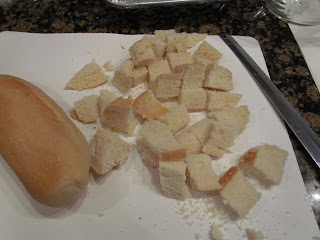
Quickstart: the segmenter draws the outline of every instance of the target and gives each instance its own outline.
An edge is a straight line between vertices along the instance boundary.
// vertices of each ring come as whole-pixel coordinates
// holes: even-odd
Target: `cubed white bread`
[[[247,180],[239,168],[235,167],[232,167],[220,178],[219,182],[222,187],[219,191],[223,199],[227,201],[229,206],[241,217],[247,216],[247,214],[259,200],[261,196],[261,194],[257,192],[253,185]]]
[[[186,131],[184,131],[175,136],[175,139],[181,144],[186,147],[187,154],[193,154],[200,153],[201,149],[201,144],[197,139],[194,134],[191,133]]]
[[[246,231],[246,233],[248,240],[263,240],[265,239],[264,235],[261,231],[257,231],[253,229],[247,228]]]
[[[284,166],[288,155],[288,152],[274,145],[265,144],[250,149],[241,157],[238,165],[244,172],[249,174],[249,175],[253,176],[260,181],[270,186],[279,184],[281,180],[283,173]]]
[[[230,124],[239,125],[241,130],[240,131],[241,134],[245,129],[249,121],[250,113],[248,109],[247,105],[243,105],[236,108],[231,108],[219,111],[213,112],[207,112],[207,117],[214,120],[218,122],[222,122]]]
[[[158,77],[154,82],[154,83],[149,85],[149,87],[152,91],[154,95],[156,98],[167,99],[175,97],[179,95],[180,94],[180,90],[182,75],[182,73],[174,73],[170,74],[163,74],[159,76]]]
[[[207,141],[209,137],[210,132],[212,127],[213,120],[206,118],[205,118],[201,120],[192,125],[185,130],[187,132],[189,132],[193,134],[201,144],[201,146],[205,144]]]
[[[185,65],[180,65],[175,68],[175,72],[183,72],[181,89],[193,89],[202,88],[203,86],[203,82],[205,78],[206,67],[204,65],[200,64],[183,64]]]
[[[152,61],[158,60],[162,59],[164,52],[166,48],[166,43],[159,39],[152,37],[148,36],[144,36],[142,39],[136,42],[130,47],[129,51],[135,66],[147,65]]]
[[[193,55],[193,58],[194,62],[200,63],[206,66],[210,64],[212,64],[217,63],[220,59],[222,55],[219,51],[212,46],[206,41],[203,41]]]
[[[125,61],[120,67],[120,68],[115,71],[114,76],[112,82],[115,87],[122,93],[125,94],[129,91],[133,84],[133,79],[132,72],[134,65],[132,61]]]
[[[102,74],[102,69],[99,65],[94,62],[90,62],[90,63],[85,65],[81,70],[77,72],[65,86],[66,89],[82,91],[83,90],[93,88],[97,86],[101,85],[107,81],[108,80],[108,76],[106,76],[103,72]]]
[[[132,87],[138,86],[138,85],[148,81],[149,77],[149,75],[148,70],[146,66],[135,66],[132,71],[133,81]]]
[[[180,93],[178,102],[181,104],[185,104],[186,108],[189,110],[202,110],[206,109],[207,95],[206,90],[202,89],[203,88],[199,88],[197,89],[188,89],[190,90],[182,89],[181,88]]]
[[[222,122],[213,122],[207,142],[204,145],[201,151],[210,155],[215,158],[220,158],[223,154],[227,152],[230,147],[234,145],[236,137],[240,134],[240,126],[238,125],[230,124]]]
[[[108,173],[112,169],[123,164],[128,158],[130,154],[130,145],[126,141],[122,140],[119,136],[108,129],[103,128],[99,128],[91,141],[91,151],[92,157],[91,166],[97,174],[102,175]]]
[[[176,199],[181,200],[185,200],[185,199],[190,197],[191,195],[188,187],[186,183],[186,164],[184,161],[168,162],[161,161],[159,162],[160,184],[165,196]]]
[[[133,109],[143,117],[148,119],[151,120],[156,119],[165,114],[168,113],[168,109],[160,102],[155,98],[151,91],[147,90],[146,90],[137,97],[134,101],[133,105]]]
[[[187,35],[187,47],[190,48],[194,47],[196,45],[207,37],[207,34],[192,33]]]
[[[188,34],[186,33],[171,33],[173,34],[168,34],[166,37],[167,46],[166,51],[167,55],[171,53],[183,53],[187,52],[188,46]]]
[[[184,105],[177,104],[169,108],[169,112],[159,118],[159,121],[166,124],[170,129],[173,134],[177,132],[179,130],[187,125],[191,120],[189,116],[186,108]]]
[[[176,33],[175,29],[170,29],[168,30],[155,30],[154,34],[155,36],[155,38],[157,38],[165,42],[167,41],[167,36],[170,35],[174,34]]]
[[[167,60],[158,60],[160,61],[155,61],[151,62],[148,66],[149,76],[149,80],[150,82],[154,82],[157,78],[159,76],[163,74],[169,74],[171,73],[171,69]]]
[[[232,74],[231,71],[217,64],[209,64],[207,68],[206,74],[203,86],[208,88],[220,90],[225,91],[229,91],[233,90]]]
[[[188,182],[189,182],[192,189],[198,191],[211,191],[221,189],[222,186],[219,184],[219,180],[216,173],[213,171],[212,166],[211,164],[212,160],[209,155],[205,154],[189,154],[185,159],[186,164],[187,162],[187,174]]]
[[[115,71],[115,68],[110,60],[106,62],[105,63],[103,66],[103,68],[107,71]]]
[[[176,141],[168,126],[156,120],[152,120],[144,123],[140,129],[138,138],[146,144],[147,144],[148,148],[155,153],[156,153],[160,161],[179,161],[186,157],[186,148],[181,144]]]
[[[167,56],[168,61],[172,71],[174,71],[177,66],[185,64],[192,64],[193,62],[193,60],[191,54],[187,52],[183,53],[169,53]]]
[[[115,131],[119,131],[124,132],[130,135],[132,135],[133,134],[138,122],[135,118],[132,109],[133,100],[131,96],[130,97],[125,99],[126,98],[120,97],[118,98],[109,104],[107,106],[104,111],[103,116],[103,120],[102,125],[110,128]]]
[[[157,168],[159,165],[159,157],[156,152],[152,149],[150,147],[143,137],[142,138],[140,134],[137,138],[137,149],[141,158],[142,161],[145,166]]]
[[[93,95],[89,95],[91,96],[87,96],[75,102],[74,101],[74,105],[75,111],[79,120],[84,123],[92,123],[97,121],[99,117],[98,97],[99,96]]]
[[[104,122],[103,115],[103,113],[106,107],[112,102],[118,98],[116,94],[110,91],[106,90],[102,90],[100,91],[99,102],[99,107],[101,122]]]
[[[230,108],[232,108],[236,107],[242,96],[242,94],[228,92],[208,91],[207,92],[207,110],[210,111],[218,111]]]

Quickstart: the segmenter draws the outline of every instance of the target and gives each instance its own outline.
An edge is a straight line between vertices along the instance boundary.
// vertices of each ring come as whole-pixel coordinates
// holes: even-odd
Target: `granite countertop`
[[[288,100],[309,124],[316,133],[320,135],[320,110],[319,93],[299,48],[287,24],[272,16],[264,7],[264,1],[250,0],[243,1],[239,0],[233,1],[227,4],[209,4],[185,5],[177,7],[157,7],[150,9],[135,9],[129,10],[116,8],[101,0],[72,0],[68,1],[50,0],[39,1],[31,0],[26,0],[0,6],[0,31],[16,31],[44,33],[102,32],[106,33],[138,34],[151,33],[158,29],[169,29],[173,28],[178,32],[194,32],[212,34],[226,33],[236,35],[252,36],[258,40],[261,46],[269,71],[272,80]],[[319,171],[316,165],[292,132],[288,130],[305,184],[318,224],[320,226],[319,175]]]

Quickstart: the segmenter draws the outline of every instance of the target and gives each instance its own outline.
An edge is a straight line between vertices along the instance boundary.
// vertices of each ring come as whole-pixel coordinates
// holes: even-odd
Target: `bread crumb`
[[[103,68],[107,71],[115,71],[115,69],[112,63],[110,62],[112,61],[107,61],[103,66]]]
[[[194,237],[194,239],[198,240],[201,239],[201,235],[198,233],[196,233]]]
[[[214,240],[223,240],[224,238],[222,233],[218,227],[217,226],[213,226],[212,230],[211,235]]]
[[[104,216],[104,213],[100,213],[99,212],[98,217],[100,217]]]
[[[126,48],[122,45],[119,46],[123,49],[124,49]]]

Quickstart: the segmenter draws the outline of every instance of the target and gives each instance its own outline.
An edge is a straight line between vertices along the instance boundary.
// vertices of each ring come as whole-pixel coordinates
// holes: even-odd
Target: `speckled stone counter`
[[[299,48],[287,24],[272,16],[264,7],[264,1],[250,0],[242,0],[232,1],[226,5],[220,4],[212,4],[184,5],[177,7],[157,7],[149,9],[136,9],[128,10],[116,8],[102,0],[77,0],[63,1],[55,0],[31,1],[27,0],[0,7],[0,31],[18,31],[44,33],[72,32],[103,32],[129,34],[137,34],[152,33],[157,29],[169,29],[173,28],[178,32],[195,32],[213,34],[223,33],[255,37],[260,43],[269,71],[272,80],[284,95],[318,135],[320,135],[319,92],[312,78]],[[292,132],[288,130],[311,203],[320,226],[319,170]]]

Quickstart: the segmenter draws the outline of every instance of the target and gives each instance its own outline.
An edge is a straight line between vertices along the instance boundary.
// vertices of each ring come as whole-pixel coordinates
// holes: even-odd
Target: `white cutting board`
[[[262,196],[260,200],[244,219],[230,219],[228,214],[223,218],[216,216],[217,210],[209,212],[213,204],[222,205],[220,196],[207,194],[205,198],[197,198],[183,202],[164,197],[159,188],[156,170],[151,171],[143,166],[137,152],[133,149],[131,157],[120,169],[114,170],[97,181],[91,176],[86,195],[73,208],[58,210],[43,206],[31,199],[4,160],[0,156],[0,239],[96,239],[122,240],[127,239],[210,239],[212,224],[220,227],[225,239],[245,239],[245,229],[249,227],[263,232],[267,239],[311,239],[320,233],[307,197],[304,185],[286,129],[282,121],[270,105],[244,67],[218,36],[208,36],[206,40],[223,54],[219,64],[232,70],[235,92],[244,94],[240,104],[247,104],[251,113],[247,129],[239,137],[229,153],[219,160],[213,162],[213,166],[219,175],[236,163],[238,158],[248,149],[262,143],[276,144],[290,153],[285,166],[283,178],[280,185],[267,189],[250,179]],[[60,105],[68,114],[71,109],[74,101],[93,93],[98,94],[101,88],[116,91],[110,82],[93,90],[80,92],[63,90],[65,85],[75,72],[94,59],[100,66],[110,59],[117,68],[125,59],[129,59],[128,47],[143,36],[139,35],[95,34],[36,34],[4,32],[0,34],[0,74],[8,74],[20,77],[40,87]],[[267,69],[258,42],[250,37],[236,37],[237,40],[266,73]],[[95,131],[94,125],[85,125],[75,122],[89,141]],[[135,96],[144,89],[140,86],[129,93]],[[193,114],[192,118],[197,118],[201,115]],[[125,139],[134,142],[134,137]],[[114,74],[108,73],[111,79]]]

